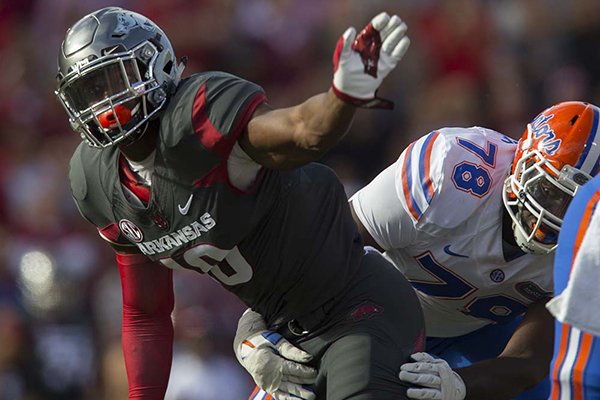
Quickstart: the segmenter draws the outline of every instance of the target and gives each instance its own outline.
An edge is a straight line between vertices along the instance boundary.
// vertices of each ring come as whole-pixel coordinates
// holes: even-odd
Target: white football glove
[[[399,376],[400,379],[411,384],[420,386],[423,388],[409,388],[407,391],[407,397],[414,399],[441,400],[463,400],[466,395],[466,388],[462,379],[444,360],[435,358],[424,352],[420,352],[411,355],[411,358],[417,362],[402,364]]]
[[[351,27],[346,30],[339,40],[333,57],[334,73],[332,88],[334,93],[345,102],[361,107],[370,108],[383,108],[390,109],[394,107],[391,101],[375,97],[376,93],[384,78],[394,69],[409,47],[410,41],[406,35],[407,25],[396,15],[390,17],[386,12],[378,14],[357,36],[355,28]]]
[[[315,400],[315,395],[310,387],[315,381],[317,374],[317,370],[303,364],[311,360],[311,355],[294,346],[279,334],[266,329],[266,325],[259,314],[248,310],[244,314],[240,320],[234,341],[234,351],[239,362],[250,374],[258,386],[273,396],[277,400]]]

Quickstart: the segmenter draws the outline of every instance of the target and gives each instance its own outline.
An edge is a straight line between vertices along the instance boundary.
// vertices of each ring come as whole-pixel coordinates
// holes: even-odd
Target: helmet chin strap
[[[139,127],[136,131],[131,134],[120,143],[119,144],[120,146],[124,146],[126,147],[133,144],[139,140],[146,132],[151,121],[147,121],[146,123]]]

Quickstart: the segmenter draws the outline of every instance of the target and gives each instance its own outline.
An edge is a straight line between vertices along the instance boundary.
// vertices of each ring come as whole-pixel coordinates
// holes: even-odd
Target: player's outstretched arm
[[[265,322],[260,314],[248,309],[242,316],[239,321],[233,345],[234,351],[239,362],[250,374],[259,387],[274,396],[277,400],[315,400],[315,394],[309,387],[314,383],[317,373],[316,369],[303,365],[312,359],[311,355],[295,347],[279,334],[268,330]]]
[[[393,103],[376,97],[376,93],[383,80],[395,67],[406,51],[410,42],[406,34],[406,25],[397,17],[382,13],[376,16],[357,36],[355,28],[349,28],[340,38],[333,57],[334,73],[332,85],[329,91],[312,97],[300,104],[292,107],[272,110],[263,105],[256,111],[240,141],[242,148],[257,162],[270,168],[291,168],[299,166],[319,158],[345,135],[351,124],[356,107],[373,108],[391,108]]]
[[[116,257],[121,279],[123,300],[122,343],[127,373],[129,389],[129,399],[159,400],[164,398],[168,382],[172,358],[173,327],[171,318],[174,302],[172,283],[172,270],[153,262],[140,253],[117,253]]]
[[[476,363],[470,366],[453,371],[445,361],[434,358],[425,353],[418,353],[412,357],[417,358],[416,362],[405,364],[401,367],[400,379],[411,384],[421,386],[409,389],[407,393],[409,398],[418,399],[461,400],[466,398],[470,400],[509,400],[542,381],[549,371],[549,365],[552,357],[554,332],[553,319],[544,307],[547,299],[531,304],[523,320],[512,336],[502,353],[496,358]]]
[[[553,353],[554,331],[554,321],[549,312],[544,308],[548,298],[530,305],[521,323],[514,333],[503,351],[497,358],[477,363],[457,371],[463,378],[466,384],[470,399],[511,399],[542,381],[549,374],[549,367]]]

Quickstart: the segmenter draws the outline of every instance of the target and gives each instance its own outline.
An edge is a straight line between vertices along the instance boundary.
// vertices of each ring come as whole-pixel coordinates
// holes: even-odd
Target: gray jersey
[[[290,171],[262,170],[254,186],[247,191],[239,191],[228,181],[227,158],[257,106],[266,100],[261,87],[225,73],[211,72],[195,75],[182,83],[160,118],[160,138],[157,144],[150,200],[146,208],[136,207],[126,200],[119,178],[119,148],[95,149],[81,143],[71,160],[70,180],[73,196],[83,216],[98,228],[102,236],[113,242],[134,245],[145,255],[171,268],[186,268],[209,274],[248,305],[264,315],[272,326],[308,313],[345,289],[358,267],[362,253],[362,243],[350,214],[344,190],[334,173],[322,164],[312,164]]]

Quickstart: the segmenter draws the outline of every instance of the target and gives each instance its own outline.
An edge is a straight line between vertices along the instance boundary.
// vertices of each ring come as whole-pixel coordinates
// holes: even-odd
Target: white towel
[[[563,292],[548,303],[547,308],[558,320],[600,337],[600,204],[594,212],[578,253],[575,259],[567,286]]]

